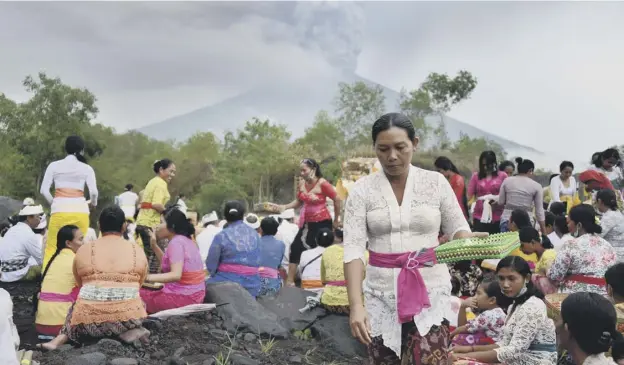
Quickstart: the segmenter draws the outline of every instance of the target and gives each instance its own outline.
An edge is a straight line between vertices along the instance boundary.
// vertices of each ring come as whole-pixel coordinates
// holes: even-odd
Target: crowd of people
[[[315,160],[301,160],[296,198],[286,205],[270,204],[274,211],[262,217],[247,211],[245,202],[228,200],[220,214],[213,210],[194,223],[182,194],[172,201],[168,186],[177,173],[175,163],[167,158],[153,163],[154,176],[137,195],[132,183],[98,216],[98,236],[89,225],[89,213],[98,203],[96,176],[84,157],[85,142],[77,135],[66,138],[67,157],[48,165],[40,190],[51,208],[49,221],[42,206],[29,199],[2,232],[0,247],[0,282],[36,281],[39,287],[33,301],[41,349],[51,351],[68,342],[80,344],[108,336],[130,343],[149,341],[150,332],[141,325],[148,315],[204,302],[207,283],[236,282],[254,298],[277,295],[284,286],[298,286],[318,296],[318,303],[330,313],[349,316],[353,336],[368,346],[369,364],[476,364],[537,365],[563,364],[592,365],[624,363],[624,341],[617,328],[624,301],[624,220],[621,190],[624,186],[619,153],[613,148],[592,156],[593,167],[574,177],[574,164],[564,161],[545,189],[534,179],[535,165],[531,160],[499,161],[492,150],[479,155],[479,166],[467,182],[451,160],[443,155],[434,161],[437,172],[414,167],[411,162],[419,141],[412,122],[403,114],[391,113],[381,116],[372,126],[372,142],[382,170],[360,178],[349,189],[345,206]],[[447,265],[437,262],[434,249],[447,241],[484,237],[504,232],[517,232],[521,247],[499,260],[470,260]],[[549,316],[549,295],[563,295],[558,316]],[[3,348],[15,346],[10,337],[0,332]]]

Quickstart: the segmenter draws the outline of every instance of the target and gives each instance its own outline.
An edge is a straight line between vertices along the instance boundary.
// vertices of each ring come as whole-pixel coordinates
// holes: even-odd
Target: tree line
[[[333,111],[320,110],[303,136],[294,140],[287,126],[256,118],[247,121],[242,129],[227,132],[222,139],[210,132],[198,132],[184,142],[154,140],[136,131],[118,133],[113,128],[94,122],[98,114],[97,99],[88,89],[73,87],[41,72],[35,77],[27,76],[22,84],[31,97],[20,104],[0,93],[0,151],[3,157],[0,161],[0,195],[16,198],[35,197],[43,203],[38,191],[45,169],[50,162],[64,157],[64,139],[70,135],[81,135],[86,141],[86,157],[95,170],[100,194],[100,209],[113,201],[127,183],[131,183],[141,190],[153,175],[151,167],[154,161],[166,157],[176,162],[177,174],[170,187],[172,197],[184,192],[192,207],[202,213],[220,209],[225,200],[244,199],[250,204],[265,201],[287,201],[292,199],[294,180],[300,160],[305,157],[319,160],[327,178],[334,182],[340,177],[342,162],[349,157],[373,155],[370,137],[371,126],[378,117],[386,112],[386,102],[382,86],[360,82],[339,84]],[[444,116],[455,105],[469,98],[477,85],[477,80],[468,71],[461,71],[454,77],[433,72],[416,90],[403,90],[396,109],[412,119],[422,142],[421,150],[415,155],[414,163],[430,169],[436,156],[445,155],[453,160],[460,170],[470,172],[476,165],[476,158],[483,150],[492,149],[503,157],[505,153],[501,146],[484,138],[471,138],[465,134],[452,143],[446,134]],[[437,127],[426,123],[425,118],[434,116],[439,119]]]

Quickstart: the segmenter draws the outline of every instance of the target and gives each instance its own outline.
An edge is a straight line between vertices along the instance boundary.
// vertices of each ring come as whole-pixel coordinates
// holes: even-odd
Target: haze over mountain
[[[269,84],[257,87],[221,102],[211,105],[143,127],[137,130],[153,138],[164,140],[184,141],[197,132],[211,132],[221,137],[227,132],[242,128],[247,120],[256,117],[263,119],[267,118],[277,123],[287,125],[294,138],[302,136],[307,128],[311,126],[317,112],[324,109],[331,113],[336,108],[334,103],[339,82],[352,82],[361,81],[371,84],[376,84],[353,73],[342,73],[338,72],[330,75],[324,75],[309,85],[281,83]],[[445,124],[449,138],[455,142],[463,132],[473,138],[484,137],[501,145],[510,156],[519,156],[532,159],[541,166],[552,166],[560,160],[555,158],[551,162],[545,154],[533,148],[490,133],[450,117],[445,117]],[[386,111],[398,110],[399,92],[382,86],[386,100]],[[433,127],[438,126],[439,118],[431,117],[425,120]]]

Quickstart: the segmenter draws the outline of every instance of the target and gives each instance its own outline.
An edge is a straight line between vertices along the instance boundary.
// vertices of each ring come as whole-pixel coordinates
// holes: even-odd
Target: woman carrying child
[[[500,305],[504,305],[503,301],[503,297],[500,286],[496,280],[486,279],[478,286],[475,297],[464,299],[461,305],[458,317],[458,327],[450,334],[453,339],[453,344],[458,345],[467,346],[493,344],[501,340],[506,315]],[[467,320],[465,311],[469,308],[481,312],[477,317],[471,320]]]
[[[553,246],[546,236],[541,237],[538,231],[531,227],[524,227],[519,232],[519,237],[521,244],[521,251],[527,255],[536,254],[538,259],[531,279],[534,285],[544,294],[551,294],[557,292],[558,286],[547,278],[547,274],[556,258],[556,252]]]
[[[453,349],[453,357],[457,364],[484,364],[501,363],[507,365],[554,365],[557,359],[557,353],[555,329],[553,322],[548,318],[546,305],[541,298],[541,294],[531,282],[531,273],[529,265],[524,259],[514,256],[508,256],[499,262],[496,273],[498,278],[499,284],[506,299],[513,301],[509,309],[501,340],[494,345],[458,346]]]

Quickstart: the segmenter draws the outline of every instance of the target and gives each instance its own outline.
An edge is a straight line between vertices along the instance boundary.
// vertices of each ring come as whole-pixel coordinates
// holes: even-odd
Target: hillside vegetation
[[[37,191],[48,163],[64,157],[64,139],[71,134],[81,135],[86,141],[86,156],[96,173],[100,199],[99,209],[113,201],[127,183],[133,183],[140,191],[153,175],[151,167],[154,161],[166,157],[176,161],[177,175],[170,188],[173,197],[184,192],[193,207],[201,212],[220,209],[224,201],[231,199],[244,199],[250,204],[267,200],[285,202],[292,199],[294,176],[302,157],[320,160],[327,179],[334,180],[340,175],[340,163],[351,156],[373,155],[370,129],[375,119],[386,112],[382,88],[361,82],[338,85],[335,106],[335,117],[326,111],[319,111],[312,125],[301,138],[291,142],[291,134],[286,126],[255,118],[246,122],[244,129],[227,132],[222,141],[211,133],[198,133],[183,143],[157,141],[137,132],[117,133],[114,129],[95,122],[98,112],[96,97],[88,89],[72,87],[41,72],[37,77],[27,77],[22,84],[32,97],[20,104],[0,94],[0,148],[3,158],[0,162],[0,194],[20,199],[31,196],[43,201]],[[430,169],[435,158],[441,154],[451,158],[464,174],[476,168],[476,158],[483,150],[493,149],[502,157],[505,153],[499,145],[483,138],[473,139],[465,135],[456,141],[450,141],[444,129],[444,115],[456,104],[468,99],[477,85],[477,80],[468,72],[462,71],[455,77],[432,73],[418,90],[403,91],[400,110],[412,119],[422,142],[414,159],[415,164]],[[424,121],[424,117],[439,117],[439,125],[434,129]]]

